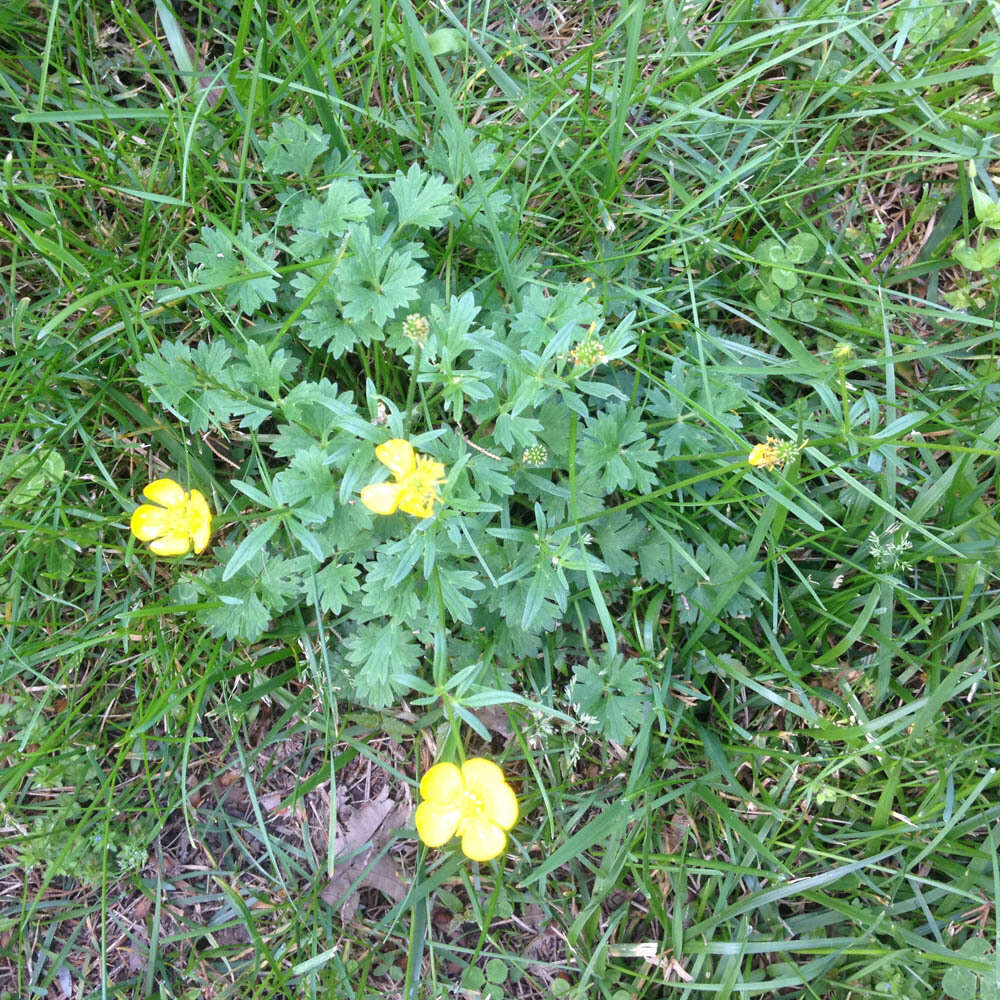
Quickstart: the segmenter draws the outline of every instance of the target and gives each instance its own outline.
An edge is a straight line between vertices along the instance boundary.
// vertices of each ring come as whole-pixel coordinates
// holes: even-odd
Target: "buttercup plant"
[[[678,416],[673,400],[718,394],[698,409],[736,410],[745,389],[730,373],[713,383],[684,374],[675,397],[639,383],[624,364],[636,346],[632,313],[612,323],[603,313],[592,282],[543,281],[534,260],[481,259],[495,270],[495,280],[470,282],[459,269],[442,283],[425,269],[427,232],[459,225],[468,244],[491,248],[482,191],[500,228],[517,225],[487,148],[474,151],[485,186],[466,189],[467,162],[431,151],[430,164],[448,172],[446,178],[415,165],[373,191],[345,164],[328,160],[322,186],[309,180],[321,149],[305,143],[294,167],[303,187],[293,187],[281,176],[296,123],[283,122],[280,143],[264,156],[282,204],[275,233],[259,236],[206,226],[189,253],[192,285],[218,287],[221,300],[206,312],[227,335],[164,343],[140,362],[139,379],[156,401],[198,433],[213,429],[251,443],[231,481],[243,519],[259,523],[217,548],[219,565],[178,579],[173,597],[199,607],[198,616],[215,634],[245,641],[319,617],[340,639],[325,653],[339,698],[379,709],[414,689],[434,650],[436,682],[448,671],[472,669],[477,692],[511,692],[513,665],[539,656],[551,634],[569,678],[594,658],[590,633],[596,624],[613,645],[610,605],[631,590],[633,573],[670,586],[691,568],[663,533],[620,505],[659,486],[663,460],[703,451],[710,443],[704,424]],[[373,361],[377,352],[392,352],[409,378],[402,392]],[[639,709],[605,721],[620,739],[642,718]],[[638,691],[646,668],[629,662],[614,669]],[[650,418],[666,425],[658,437],[648,429]],[[391,478],[380,482],[372,453]]]
[[[0,1000],[50,993],[258,998],[299,995],[375,1000],[660,1000],[666,993],[834,996],[1000,1000],[995,967],[1000,611],[1000,369],[995,351],[1000,225],[996,124],[1000,38],[991,3],[691,2],[600,9],[496,7],[472,19],[443,4],[60,3],[0,2],[2,87],[11,122],[0,167],[4,443],[0,452],[3,804]],[[187,495],[175,532],[166,505],[141,493],[162,476]],[[779,468],[781,439],[810,445]],[[212,518],[184,513],[197,490]]]

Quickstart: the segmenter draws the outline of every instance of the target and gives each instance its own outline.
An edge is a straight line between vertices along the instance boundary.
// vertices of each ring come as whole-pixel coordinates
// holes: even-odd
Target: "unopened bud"
[[[543,444],[535,444],[524,449],[521,460],[524,465],[532,467],[538,467],[544,464],[548,459],[548,450]]]
[[[429,320],[424,315],[413,313],[406,316],[402,323],[402,333],[409,339],[422,347],[425,343],[430,330]]]

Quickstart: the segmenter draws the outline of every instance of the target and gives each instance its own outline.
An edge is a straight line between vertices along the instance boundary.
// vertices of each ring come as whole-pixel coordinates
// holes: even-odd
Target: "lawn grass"
[[[996,274],[966,271],[950,253],[956,239],[978,239],[970,181],[995,199],[999,22],[988,3],[868,5],[841,0],[493,6],[283,3],[14,3],[0,11],[2,444],[0,584],[0,997],[602,997],[988,998],[997,994],[998,604]],[[506,858],[487,866],[419,846],[409,815],[420,775],[450,738],[441,714],[408,698],[379,712],[336,696],[336,626],[305,606],[253,644],[212,637],[172,588],[177,566],[153,560],[127,529],[143,486],[172,468],[213,486],[224,528],[244,526],[232,481],[250,464],[257,441],[243,429],[195,434],[149,399],[137,367],[163,340],[225,340],[234,318],[190,272],[184,256],[206,225],[273,234],[279,198],[261,164],[272,125],[297,115],[316,127],[378,187],[425,156],[435,137],[448,134],[460,150],[489,141],[519,225],[443,230],[430,242],[435,272],[505,289],[537,258],[552,286],[586,277],[614,323],[634,309],[638,348],[619,369],[622,383],[669,401],[648,420],[661,445],[657,488],[617,497],[657,537],[688,547],[690,586],[638,569],[610,608],[618,649],[644,666],[652,702],[628,746],[547,717],[483,710],[489,741],[468,732],[469,751],[502,757],[518,786],[521,814]],[[374,345],[321,369],[363,395],[366,376],[388,397],[405,397],[409,373]],[[538,657],[511,665],[518,695],[574,715],[554,638]],[[758,299],[776,265],[765,244],[808,237],[818,249],[784,273],[810,306],[798,315]],[[748,450],[771,436],[797,445],[781,469],[749,469]],[[582,615],[594,592],[581,588],[567,612]]]

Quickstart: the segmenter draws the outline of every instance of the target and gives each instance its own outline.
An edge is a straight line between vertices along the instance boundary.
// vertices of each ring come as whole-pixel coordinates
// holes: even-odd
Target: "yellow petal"
[[[480,798],[484,804],[485,813],[489,820],[504,829],[510,829],[516,823],[518,816],[518,807],[516,797],[512,789],[507,783],[500,767],[493,762],[483,758],[471,758],[462,765],[462,777],[467,790]]]
[[[161,478],[146,486],[143,492],[148,499],[165,507],[184,503],[188,497],[185,491],[174,481],[168,478]]]
[[[375,448],[376,456],[380,462],[390,469],[397,480],[401,480],[412,474],[416,467],[416,457],[412,446],[406,439],[392,439]]]
[[[394,513],[399,505],[400,494],[403,488],[399,483],[387,483],[370,484],[362,489],[360,498],[363,505],[376,514],[387,515]]]
[[[416,490],[401,486],[399,495],[398,508],[406,513],[417,517],[426,518],[433,514],[435,495],[432,490]]]
[[[486,812],[490,819],[500,827],[506,830],[511,829],[517,821],[519,812],[516,796],[512,788],[506,782],[501,786],[496,787],[493,791],[492,796],[488,803]]]
[[[422,778],[420,785],[420,798],[440,804],[453,804],[457,802],[464,790],[462,774],[457,766],[448,762],[441,762],[431,767]]]
[[[190,492],[189,515],[193,515],[194,527],[192,534],[193,547],[196,554],[200,554],[209,544],[211,529],[211,511],[205,498],[198,490],[194,489]]]
[[[145,504],[138,507],[131,516],[130,525],[130,530],[139,540],[148,542],[167,533],[169,529],[167,511],[161,507]]]
[[[488,861],[500,854],[504,849],[506,842],[506,835],[499,827],[482,817],[475,817],[464,820],[460,831],[462,838],[461,847],[464,854],[472,860],[481,861]]]
[[[426,800],[418,805],[415,816],[415,824],[419,837],[427,846],[438,847],[447,842],[455,834],[460,818],[460,809]]]
[[[188,554],[191,547],[191,538],[186,534],[174,532],[162,536],[149,542],[149,549],[157,555],[166,556],[176,556]]]
[[[759,443],[754,445],[750,452],[747,460],[750,465],[758,468],[764,464],[766,457],[766,448],[764,444]]]
[[[492,790],[497,786],[505,783],[503,771],[495,762],[481,757],[475,757],[465,761],[461,768],[461,775],[467,789],[487,798]]]

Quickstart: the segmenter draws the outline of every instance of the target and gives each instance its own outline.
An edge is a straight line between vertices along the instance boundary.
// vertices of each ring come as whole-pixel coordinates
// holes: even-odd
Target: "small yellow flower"
[[[777,440],[769,437],[766,443],[759,443],[753,446],[747,460],[751,466],[773,470],[778,464]]]
[[[799,455],[808,443],[808,438],[799,444],[769,436],[763,444],[759,443],[753,446],[747,458],[748,464],[755,467],[770,470],[779,469]]]
[[[853,348],[849,343],[843,342],[839,342],[834,348],[832,352],[833,360],[838,364],[843,364],[852,358],[854,354]]]
[[[506,846],[506,831],[511,829],[517,821],[519,809],[516,797],[499,766],[484,758],[471,758],[459,768],[453,763],[439,763],[430,768],[420,782],[420,794],[423,800],[418,806],[415,817],[416,829],[421,840],[430,847],[440,847],[457,834],[461,839],[461,850],[472,860],[487,861],[499,855]]]
[[[425,456],[416,454],[411,444],[405,439],[392,439],[377,447],[375,451],[377,459],[392,472],[395,482],[385,482],[366,485],[361,492],[361,502],[374,513],[384,515],[392,514],[398,509],[417,517],[425,518],[433,515],[434,503],[441,500],[436,487],[445,481],[445,470],[443,464]]]
[[[192,548],[195,553],[201,553],[209,545],[212,515],[206,500],[197,489],[187,493],[174,481],[168,478],[161,478],[149,484],[142,492],[153,504],[140,505],[132,514],[130,524],[131,531],[140,541],[149,542],[150,551],[162,556],[186,555]]]

